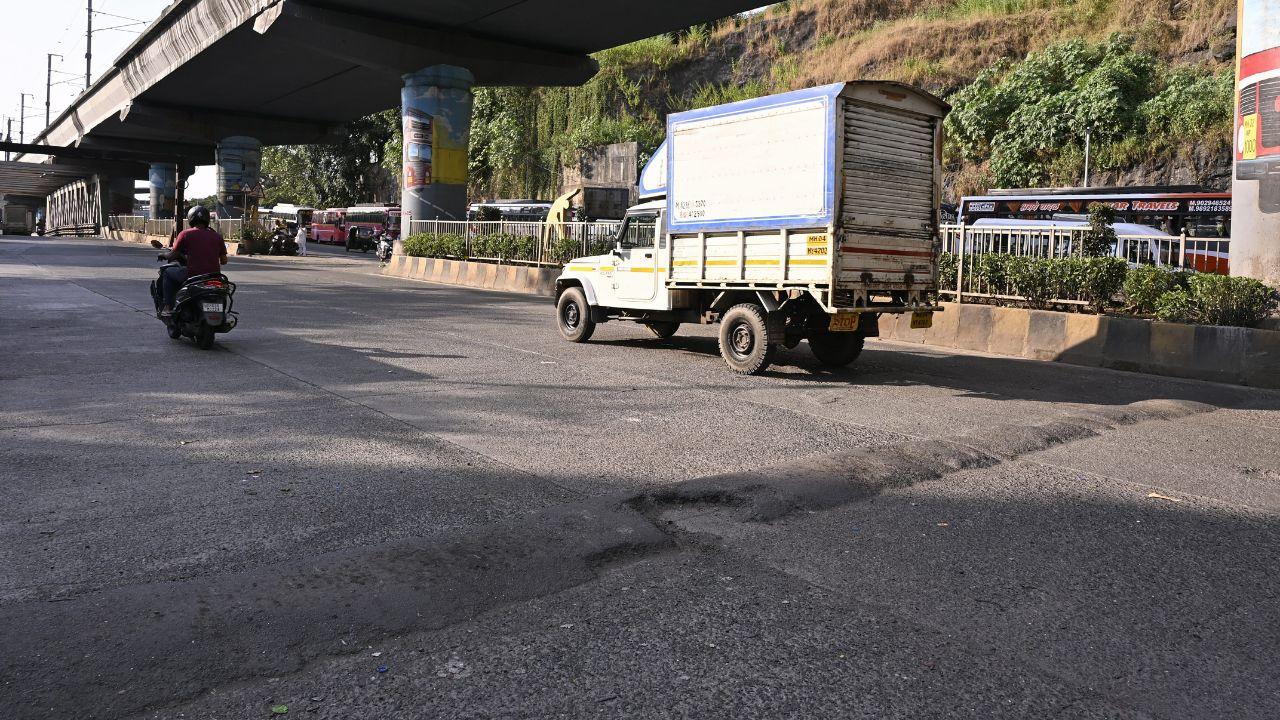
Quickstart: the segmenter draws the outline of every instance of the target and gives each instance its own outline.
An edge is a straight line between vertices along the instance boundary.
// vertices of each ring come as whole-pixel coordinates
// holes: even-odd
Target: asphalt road
[[[0,718],[269,718],[277,705],[306,718],[845,718],[997,717],[1274,718],[1280,710],[1280,577],[1279,395],[1266,391],[874,342],[848,372],[820,371],[801,345],[762,377],[736,378],[722,366],[710,328],[683,328],[671,341],[651,341],[643,328],[609,323],[585,346],[559,340],[545,299],[382,278],[369,258],[319,250],[310,258],[234,258],[240,326],[207,352],[166,338],[146,292],[155,267],[148,249],[93,240],[0,238]]]

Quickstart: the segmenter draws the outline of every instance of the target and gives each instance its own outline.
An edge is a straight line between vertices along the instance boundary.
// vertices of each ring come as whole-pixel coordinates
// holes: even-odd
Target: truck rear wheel
[[[719,333],[719,346],[722,357],[735,373],[747,375],[759,374],[765,370],[772,360],[776,346],[769,334],[764,309],[758,305],[748,303],[733,306],[723,316]]]
[[[816,358],[824,365],[831,367],[841,367],[846,366],[855,361],[864,348],[865,336],[856,332],[823,332],[813,334],[808,340],[810,349]]]
[[[680,323],[672,321],[655,321],[646,323],[646,326],[653,335],[660,339],[667,339],[673,336],[678,330]]]
[[[595,323],[591,318],[590,306],[582,289],[578,287],[568,287],[560,296],[557,302],[557,325],[563,337],[572,342],[579,343],[588,341],[595,329]]]

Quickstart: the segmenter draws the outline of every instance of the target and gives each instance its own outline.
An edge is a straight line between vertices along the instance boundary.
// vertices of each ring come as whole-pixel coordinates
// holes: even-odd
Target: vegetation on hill
[[[1174,182],[1223,186],[1228,180],[1235,0],[861,0],[791,0],[764,10],[598,52],[599,74],[577,88],[477,88],[470,151],[472,197],[554,196],[564,168],[582,148],[613,142],[638,141],[644,161],[661,140],[667,113],[836,81],[856,79],[899,80],[920,86],[954,103],[947,148],[948,192],[954,196],[996,185],[1076,184],[1082,175],[1084,130],[1092,126],[1094,182]],[[383,192],[399,163],[398,124],[393,111],[360,120],[346,145],[334,148],[272,149],[263,167],[283,190],[279,197],[324,206]]]

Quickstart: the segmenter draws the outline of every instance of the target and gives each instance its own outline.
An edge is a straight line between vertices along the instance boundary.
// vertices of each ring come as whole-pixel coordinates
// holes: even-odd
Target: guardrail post
[[[1179,253],[1178,268],[1185,268],[1186,233],[1184,228],[1179,237]]]
[[[961,225],[958,230],[957,265],[956,292],[956,301],[960,305],[963,301],[963,278],[964,272],[965,252],[967,241],[967,226]]]

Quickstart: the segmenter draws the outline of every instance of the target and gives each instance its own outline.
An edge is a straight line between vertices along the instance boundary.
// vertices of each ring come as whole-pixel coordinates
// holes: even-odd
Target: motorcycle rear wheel
[[[211,349],[214,343],[215,331],[210,325],[201,325],[196,334],[195,339],[197,345],[200,349],[205,350]]]

